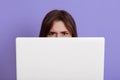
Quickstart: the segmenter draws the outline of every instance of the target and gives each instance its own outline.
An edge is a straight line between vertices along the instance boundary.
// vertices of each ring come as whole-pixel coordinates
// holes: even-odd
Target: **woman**
[[[39,37],[77,37],[77,33],[76,26],[75,22],[71,15],[67,12],[63,10],[53,10],[51,11],[47,14],[43,20],[40,32]]]

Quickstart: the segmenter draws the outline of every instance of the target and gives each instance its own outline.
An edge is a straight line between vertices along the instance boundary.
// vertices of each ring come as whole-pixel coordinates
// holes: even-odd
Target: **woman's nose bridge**
[[[59,33],[57,33],[56,37],[61,37],[63,36]]]

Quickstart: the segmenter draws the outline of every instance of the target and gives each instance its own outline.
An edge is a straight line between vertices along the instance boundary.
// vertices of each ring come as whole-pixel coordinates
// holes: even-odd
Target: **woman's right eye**
[[[49,35],[54,35],[56,33],[54,32],[50,32]]]

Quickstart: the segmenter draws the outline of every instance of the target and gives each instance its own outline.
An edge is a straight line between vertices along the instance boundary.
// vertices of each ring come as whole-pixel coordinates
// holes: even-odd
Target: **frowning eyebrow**
[[[63,31],[60,33],[68,33],[68,31]]]
[[[59,33],[68,33],[68,31],[62,31]],[[58,32],[52,31],[49,32],[52,33],[56,33]]]

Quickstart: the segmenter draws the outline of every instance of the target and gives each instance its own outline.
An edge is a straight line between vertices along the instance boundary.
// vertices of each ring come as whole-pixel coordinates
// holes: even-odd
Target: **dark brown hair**
[[[50,11],[50,12],[46,14],[45,18],[44,18],[42,23],[40,32],[39,37],[46,37],[53,25],[54,20],[55,21],[59,21],[59,20],[64,22],[65,25],[69,32],[71,33],[72,37],[77,37],[77,33],[75,21],[74,20],[70,14],[64,10],[54,10]]]

